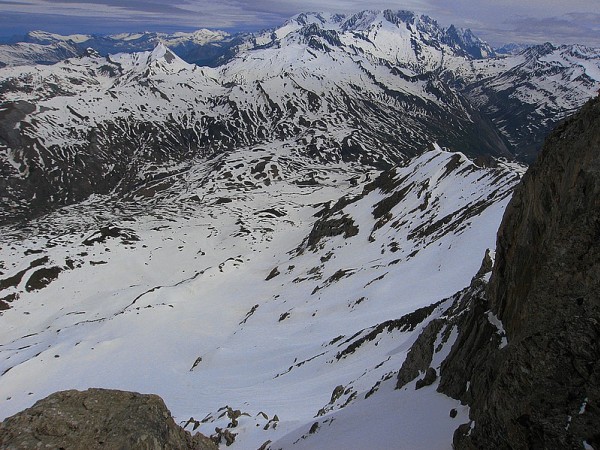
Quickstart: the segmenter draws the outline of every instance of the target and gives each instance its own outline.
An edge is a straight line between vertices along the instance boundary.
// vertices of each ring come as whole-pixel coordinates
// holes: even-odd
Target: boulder
[[[175,423],[163,400],[157,395],[102,389],[90,389],[83,392],[72,390],[55,393],[36,403],[30,408],[4,420],[0,425],[0,449],[60,448],[93,450],[98,449],[158,450],[166,449],[197,450],[217,450],[217,446],[206,437],[198,433],[193,436]]]

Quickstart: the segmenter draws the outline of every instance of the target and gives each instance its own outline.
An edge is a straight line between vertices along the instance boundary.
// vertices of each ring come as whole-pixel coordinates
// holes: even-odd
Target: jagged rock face
[[[455,448],[600,448],[600,343],[600,202],[600,99],[596,98],[585,105],[581,112],[557,128],[548,138],[537,161],[528,171],[508,207],[498,234],[496,262],[487,294],[489,305],[504,325],[509,345],[498,345],[498,340],[488,340],[494,333],[484,308],[472,308],[457,342],[443,368],[440,390],[470,402],[472,425],[460,428],[455,435]],[[458,366],[467,377],[456,376]]]
[[[598,303],[597,291],[599,284],[597,243],[600,221],[600,205],[598,199],[600,191],[600,100],[596,100],[585,107],[581,113],[561,126],[549,137],[537,162],[527,173],[508,207],[498,235],[497,266],[491,281],[490,291],[494,303],[511,339],[520,339],[531,332],[532,325],[541,326],[545,324],[527,322],[531,317],[545,311],[554,324],[563,320],[556,312],[555,305],[548,301],[534,301],[539,292],[547,299],[567,295],[559,307],[572,309],[573,315],[582,315],[586,308]],[[556,280],[550,285],[545,282],[547,278]]]
[[[7,419],[0,424],[0,446],[5,449],[51,448],[120,449],[179,449],[210,450],[218,448],[211,440],[199,433],[192,437],[190,433],[176,425],[162,399],[155,395],[146,395],[130,392],[101,389],[90,389],[84,392],[74,391],[57,392],[38,402],[32,407]]]

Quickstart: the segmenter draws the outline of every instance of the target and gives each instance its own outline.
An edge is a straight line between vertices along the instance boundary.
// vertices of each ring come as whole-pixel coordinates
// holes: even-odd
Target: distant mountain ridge
[[[529,162],[533,161],[541,146],[543,137],[547,135],[557,123],[577,111],[587,100],[595,95],[600,83],[600,48],[591,48],[580,45],[567,45],[555,46],[549,43],[528,47],[519,54],[505,58],[474,61],[474,65],[479,66],[472,74],[476,76],[470,79],[463,92],[496,125],[520,159]]]
[[[63,35],[40,30],[31,31],[23,36],[0,39],[0,67],[10,65],[52,64],[68,57],[83,55],[88,48],[92,48],[103,56],[122,52],[129,53],[152,50],[159,42],[171,48],[186,62],[213,67],[225,63],[241,50],[246,50],[264,45],[265,37],[277,36],[278,27],[261,32],[244,32],[232,33],[220,30],[200,29],[189,32],[177,32],[171,33],[146,31],[109,34],[79,34]],[[442,27],[433,19],[425,15],[418,15],[410,11],[395,11],[389,10],[367,10],[351,15],[313,12],[297,14],[285,24],[296,23],[302,25],[316,23],[326,28],[339,25],[339,31],[365,31],[371,20],[381,14],[390,24],[411,23],[422,29],[436,30],[436,39],[455,48],[471,58],[482,59],[498,56],[515,55],[537,45],[520,43],[509,43],[495,49],[479,38],[469,29],[459,28],[452,25],[446,28]],[[55,49],[60,46],[69,46],[69,53],[56,53]]]
[[[187,61],[194,64],[214,66],[225,61],[234,47],[241,44],[247,37],[247,33],[230,34],[224,31],[216,30],[200,29],[193,32],[162,33],[158,32],[124,33],[106,35],[100,34],[89,34],[63,35],[41,31],[31,31],[18,41],[7,44],[0,44],[0,64],[10,65],[53,64],[69,57],[83,55],[88,48],[92,48],[102,56],[119,53],[132,53],[152,50],[157,44],[162,43],[172,48]],[[30,51],[19,59],[11,58],[11,49],[16,48],[27,49],[37,49],[37,52]],[[61,46],[68,46],[72,53],[62,57],[53,53],[52,49]]]
[[[230,33],[218,30],[201,29],[191,32],[178,32],[172,33],[150,32],[107,34],[84,34],[62,35],[38,30],[27,33],[23,38],[0,44],[0,64],[9,65],[47,64],[62,60],[59,55],[53,56],[51,48],[58,45],[68,45],[77,50],[66,57],[81,55],[88,48],[92,48],[103,56],[123,52],[128,53],[152,50],[159,42],[171,48],[185,61],[200,65],[215,66],[226,62],[240,48],[247,49],[257,44],[265,34],[270,35],[273,31],[253,33]],[[364,11],[355,15],[347,16],[339,14],[307,13],[298,14],[288,22],[303,25],[314,22],[329,27],[334,24],[340,24],[340,31],[364,31],[369,25],[369,21],[382,14],[391,23],[409,22],[423,29],[428,28],[436,31],[436,38],[474,58],[484,58],[495,54],[491,47],[473,34],[470,30],[457,28],[452,25],[447,29],[439,26],[437,22],[427,16],[420,16],[408,11]],[[37,44],[40,50],[47,46],[47,54],[41,56],[30,51],[30,58],[11,59],[4,55],[13,45],[27,48],[26,44]]]
[[[0,45],[0,67],[13,66],[28,66],[34,64],[53,64],[68,58],[80,56],[82,53],[80,47],[69,41],[60,41],[47,44],[29,43],[22,42],[11,44],[4,44]]]

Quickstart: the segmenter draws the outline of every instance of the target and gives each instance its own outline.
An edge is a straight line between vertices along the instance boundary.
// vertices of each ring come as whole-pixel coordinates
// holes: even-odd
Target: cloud
[[[600,14],[590,13],[573,13],[560,16],[550,17],[516,17],[502,22],[479,33],[479,34],[493,42],[503,42],[536,43],[551,42],[555,44],[582,44],[594,47],[600,47]]]
[[[600,46],[600,14],[570,14],[559,17],[535,18],[520,18],[512,22],[510,32],[515,35],[521,36],[526,38],[532,42],[551,41],[563,43],[578,43],[584,40],[591,40],[596,36],[595,45]]]
[[[366,9],[406,9],[429,15],[445,26],[452,24],[462,27],[470,27],[476,34],[496,45],[512,41],[533,43],[550,40],[560,42],[577,42],[600,46],[600,34],[598,28],[597,0],[488,0],[379,0],[289,0],[276,2],[272,0],[163,0],[3,0],[0,4],[0,29],[4,33],[13,30],[29,31],[36,29],[65,33],[135,31],[153,30],[158,31],[190,30],[200,28],[216,28],[230,30],[257,30],[277,26],[296,13],[310,11],[323,11],[351,13]]]
[[[141,31],[147,29],[184,29],[205,27],[218,28],[233,28],[245,22],[251,22],[253,18],[238,7],[205,1],[191,2],[180,2],[103,0],[99,2],[86,0],[61,0],[57,1],[39,0],[23,0],[16,2],[0,4],[0,28],[14,26],[15,22],[20,23],[22,27],[30,30],[41,28],[47,23],[68,32],[85,32],[81,29],[84,24],[90,32],[119,29],[133,31]],[[197,11],[193,11],[190,7],[197,7]]]
[[[120,30],[134,31],[175,29],[218,28],[230,30],[255,30],[277,26],[293,15],[302,12],[310,11],[355,12],[366,9],[382,9],[387,8],[420,10],[423,0],[389,1],[372,0],[368,1],[315,0],[276,2],[269,0],[226,0],[222,1],[194,0],[161,1],[156,0],[18,0],[0,3],[0,29],[4,30],[21,27],[24,31],[43,28],[49,31],[66,33],[97,32]],[[65,18],[61,23],[60,17]]]

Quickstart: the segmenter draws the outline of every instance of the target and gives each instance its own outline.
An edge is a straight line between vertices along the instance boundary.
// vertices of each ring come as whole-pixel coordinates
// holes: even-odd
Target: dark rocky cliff
[[[537,160],[527,172],[508,206],[498,233],[496,260],[486,294],[471,300],[470,310],[461,320],[461,332],[449,356],[443,364],[439,390],[470,404],[472,421],[455,432],[454,446],[459,449],[487,448],[526,449],[600,448],[600,97],[587,103],[579,113],[555,129],[547,139]],[[491,316],[501,319],[508,343],[502,346]]]
[[[191,450],[216,450],[217,446],[208,438],[198,433],[193,436],[175,423],[161,398],[155,395],[143,395],[138,393],[101,389],[90,389],[83,392],[73,390],[55,393],[38,402],[34,406],[8,418],[0,424],[0,449],[60,448],[69,449],[122,449],[157,450],[168,449]]]
[[[440,372],[439,391],[470,405],[470,422],[459,427],[454,434],[454,448],[460,449],[600,449],[600,97],[588,102],[580,112],[554,130],[547,139],[537,160],[530,168],[516,189],[498,232],[496,257],[489,283],[484,282],[492,262],[486,260],[468,288],[456,294],[452,306],[440,317],[429,324],[411,349],[399,373],[397,387],[402,388],[420,375],[434,369]],[[452,346],[447,358],[438,367],[431,367],[434,353],[441,352],[443,345]],[[447,341],[451,329],[460,331],[454,343]],[[434,342],[443,342],[435,349]]]

